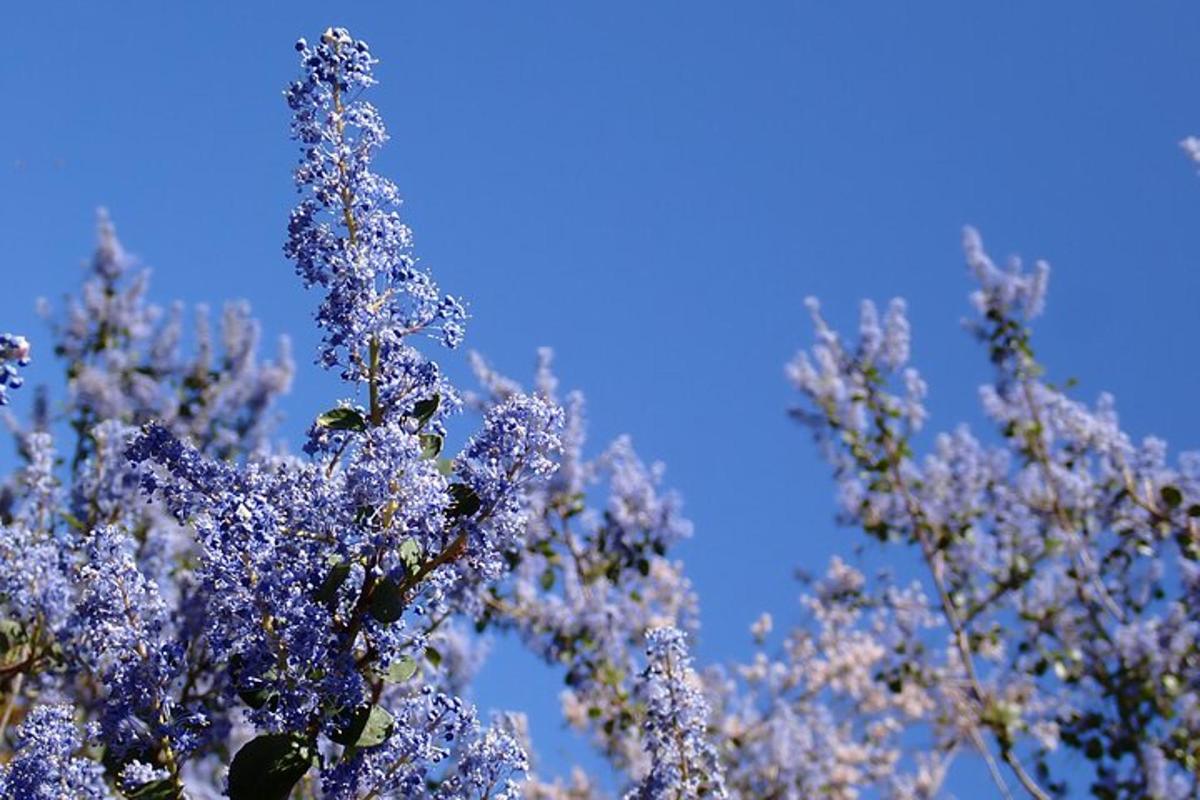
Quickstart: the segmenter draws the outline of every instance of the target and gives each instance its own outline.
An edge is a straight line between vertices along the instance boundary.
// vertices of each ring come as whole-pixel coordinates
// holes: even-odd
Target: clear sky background
[[[229,296],[251,300],[268,334],[291,333],[301,369],[285,410],[294,435],[341,390],[309,364],[316,337],[309,320],[317,297],[305,294],[281,253],[295,161],[281,90],[296,72],[293,41],[338,23],[370,41],[381,62],[374,98],[394,137],[378,166],[401,186],[420,255],[445,288],[470,300],[469,343],[516,377],[528,377],[537,345],[554,345],[564,385],[587,392],[596,447],[627,430],[644,456],[667,462],[669,482],[683,492],[698,535],[680,550],[703,600],[702,662],[747,654],[747,625],[765,608],[784,621],[796,615],[794,566],[818,572],[832,552],[849,552],[863,537],[834,525],[833,484],[805,432],[788,422],[783,363],[811,337],[801,298],[818,294],[833,319],[850,324],[861,296],[908,298],[915,331],[915,358],[930,383],[934,429],[976,419],[975,388],[988,375],[984,355],[959,327],[969,286],[958,247],[962,224],[978,225],[994,256],[1045,257],[1053,267],[1048,315],[1036,329],[1052,377],[1078,376],[1085,397],[1110,389],[1134,435],[1157,434],[1186,449],[1199,444],[1200,179],[1176,143],[1200,128],[1200,5],[1187,2],[631,2],[288,2],[273,3],[14,3],[6,6],[0,58],[0,328],[40,336],[33,298],[57,298],[76,285],[93,242],[94,207],[109,206],[126,246],[155,269],[154,297],[219,303]],[[535,737],[553,766],[578,751],[557,735],[557,676],[503,645],[477,696],[483,706],[534,707]],[[30,381],[53,379],[53,364],[43,357],[29,371]]]

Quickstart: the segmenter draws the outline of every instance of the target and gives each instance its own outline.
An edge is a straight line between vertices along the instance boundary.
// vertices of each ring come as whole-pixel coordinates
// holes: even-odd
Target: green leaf
[[[586,495],[581,492],[572,494],[567,498],[562,511],[563,518],[568,519],[581,513],[586,509]]]
[[[370,614],[377,620],[386,624],[399,620],[403,613],[404,607],[404,597],[398,583],[389,578],[385,578],[376,585],[371,598]]]
[[[442,655],[435,647],[430,646],[425,649],[425,657],[430,664],[436,668],[442,663]]]
[[[293,788],[315,762],[315,752],[310,742],[296,734],[267,734],[258,736],[245,744],[233,758],[228,775],[228,793],[231,800],[287,800]]]
[[[1187,509],[1187,515],[1190,517],[1200,517],[1200,504],[1191,504]]]
[[[439,458],[437,461],[437,468],[439,473],[447,478],[452,475],[454,471],[454,464],[451,459]]]
[[[419,401],[413,405],[413,416],[416,420],[418,424],[418,429],[425,426],[437,411],[440,405],[440,396],[435,394],[430,398]]]
[[[384,708],[376,705],[371,707],[364,728],[355,745],[359,748],[371,747],[381,743],[391,736],[395,726],[393,716]]]
[[[244,660],[236,653],[230,660],[229,666],[237,694],[248,706],[254,709],[259,709],[277,697],[277,691],[270,687],[278,678],[277,671],[272,668],[263,673],[260,679],[253,683],[259,688],[251,688],[248,681],[243,680]]]
[[[427,459],[434,459],[441,453],[444,442],[443,437],[437,434],[420,434],[419,439],[421,447],[421,457]]]
[[[268,688],[262,688],[254,690],[238,690],[239,697],[252,709],[260,709],[277,696],[277,692]]]
[[[131,800],[176,800],[179,796],[174,781],[169,778],[164,779],[144,784],[131,792],[127,792],[125,796]]]
[[[394,728],[394,718],[387,710],[376,704],[355,709],[344,722],[330,737],[335,742],[348,747],[363,748],[375,746],[385,741],[391,734]]]
[[[548,566],[542,573],[540,579],[540,585],[543,590],[548,591],[554,586],[556,576],[554,570]]]
[[[338,590],[350,574],[351,569],[350,564],[343,561],[337,561],[332,567],[329,573],[318,590],[316,597],[318,601],[328,604],[335,601]]]
[[[472,487],[463,483],[454,483],[449,486],[448,490],[452,498],[452,502],[447,510],[447,515],[452,518],[474,515],[482,505],[480,499]]]
[[[423,551],[419,542],[414,538],[410,537],[401,542],[398,551],[400,557],[409,573],[412,574],[418,570],[423,560]]]
[[[411,678],[416,674],[419,665],[415,659],[408,657],[404,657],[392,663],[386,672],[381,676],[386,682],[395,684],[405,682]]]
[[[4,655],[10,650],[17,646],[25,643],[26,639],[26,635],[22,626],[18,621],[10,619],[0,619],[0,655]]]
[[[338,407],[324,413],[317,418],[317,425],[334,430],[342,430],[365,431],[367,427],[366,421],[360,412],[352,408],[344,407]]]
[[[65,511],[60,512],[63,519],[73,528],[78,531],[86,532],[86,525],[74,515]]]
[[[1173,509],[1179,507],[1182,502],[1182,493],[1177,487],[1170,485],[1166,485],[1160,488],[1160,495],[1169,508]]]

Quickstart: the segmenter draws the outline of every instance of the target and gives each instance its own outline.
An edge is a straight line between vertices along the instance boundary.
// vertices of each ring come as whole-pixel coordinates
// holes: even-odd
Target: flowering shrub
[[[671,548],[693,532],[659,465],[644,463],[625,436],[587,457],[584,397],[559,391],[549,350],[541,350],[531,392],[471,355],[480,389],[459,391],[418,344],[456,348],[464,341],[465,307],[418,265],[395,185],[371,169],[386,134],[379,112],[364,99],[376,60],[366,44],[332,28],[315,43],[297,42],[302,75],[285,92],[301,154],[285,250],[305,285],[318,291],[319,363],[344,381],[346,397],[315,417],[299,456],[272,443],[275,399],[288,390],[294,368],[286,341],[271,361],[259,356],[259,327],[243,304],[225,307],[217,345],[201,307],[185,353],[182,305],[165,311],[147,301],[148,276],[124,250],[104,213],[87,282],[50,320],[54,355],[65,365],[66,396],[55,406],[38,393],[27,418],[11,419],[22,463],[0,490],[0,796],[7,798],[191,798],[368,800],[399,797],[586,800],[614,795],[579,769],[569,779],[541,777],[519,713],[482,720],[464,696],[480,659],[473,632],[511,632],[564,678],[563,715],[611,765],[625,799],[938,797],[955,762],[977,757],[1002,797],[1048,798],[1088,790],[1097,798],[1194,798],[1200,777],[1200,454],[1169,460],[1161,440],[1132,441],[1119,427],[1111,397],[1087,406],[1047,379],[1034,354],[1030,324],[1044,306],[1048,267],[995,266],[972,230],[963,242],[975,283],[973,328],[996,371],[980,398],[995,432],[977,436],[964,427],[936,436],[927,455],[916,455],[927,386],[911,366],[904,303],[864,304],[856,342],[834,333],[810,300],[817,342],[786,369],[800,397],[794,416],[812,431],[837,478],[842,518],[884,549],[912,555],[915,580],[874,577],[838,558],[808,587],[794,628],[779,638],[766,614],[750,629],[758,652],[746,663],[694,669],[687,642],[697,628],[698,602]],[[18,388],[31,351],[23,337],[0,335],[0,405]],[[466,418],[479,420],[459,453],[446,452],[447,432]]]

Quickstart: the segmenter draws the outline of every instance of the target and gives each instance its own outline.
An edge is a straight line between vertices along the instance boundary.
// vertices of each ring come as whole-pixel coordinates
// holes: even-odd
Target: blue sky
[[[975,387],[988,375],[982,354],[959,327],[969,287],[958,248],[961,225],[978,225],[994,256],[1045,257],[1053,267],[1048,315],[1038,326],[1040,350],[1055,377],[1079,377],[1083,396],[1112,391],[1133,434],[1157,433],[1185,449],[1200,442],[1200,376],[1191,344],[1200,335],[1200,179],[1176,143],[1200,128],[1200,5],[1183,2],[834,3],[822,2],[314,2],[283,3],[25,3],[8,7],[0,72],[5,124],[0,125],[0,328],[40,335],[33,298],[56,298],[75,285],[92,243],[93,209],[108,205],[127,246],[155,269],[155,297],[219,303],[228,296],[250,299],[269,334],[291,333],[302,365],[313,351],[312,307],[281,254],[294,159],[281,90],[294,73],[293,39],[340,23],[368,41],[383,60],[374,97],[394,137],[379,166],[402,187],[420,255],[446,288],[470,299],[469,344],[518,377],[529,375],[537,345],[555,346],[563,382],[588,394],[596,445],[626,430],[645,456],[667,461],[669,482],[684,492],[698,535],[681,550],[703,599],[703,661],[747,652],[746,627],[763,608],[786,620],[796,609],[792,566],[818,571],[832,552],[848,552],[862,537],[833,525],[833,484],[805,434],[784,417],[791,399],[781,366],[810,337],[801,298],[818,294],[832,319],[848,324],[861,296],[908,298],[915,331],[915,357],[932,387],[933,428],[976,419]],[[561,761],[553,713],[558,678],[514,681],[533,663],[502,648],[481,701],[540,709],[534,729],[551,762]],[[293,433],[339,393],[329,377],[305,367],[286,406]],[[30,370],[31,381],[54,375],[45,358]]]

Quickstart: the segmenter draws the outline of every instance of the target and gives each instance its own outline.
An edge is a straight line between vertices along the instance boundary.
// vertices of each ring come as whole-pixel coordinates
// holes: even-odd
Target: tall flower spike
[[[648,664],[639,687],[646,705],[645,744],[651,763],[650,771],[638,786],[625,795],[625,800],[682,800],[701,797],[722,798],[727,796],[719,756],[707,736],[709,706],[700,689],[698,679],[692,668],[684,633],[673,626],[650,630],[647,635]]]
[[[379,375],[384,345],[415,332],[438,332],[446,346],[454,347],[462,341],[465,310],[456,298],[441,295],[429,274],[418,268],[412,252],[412,235],[398,213],[401,201],[395,184],[370,170],[372,159],[388,137],[377,109],[360,97],[362,90],[376,83],[371,73],[376,61],[365,42],[353,39],[345,29],[331,28],[315,44],[297,41],[304,75],[284,92],[293,114],[292,132],[303,151],[294,175],[303,198],[292,211],[285,251],[307,286],[318,285],[327,291],[315,318],[325,333],[319,361],[326,367],[340,366],[346,380],[365,382]],[[395,358],[405,355],[400,348],[393,348]]]

